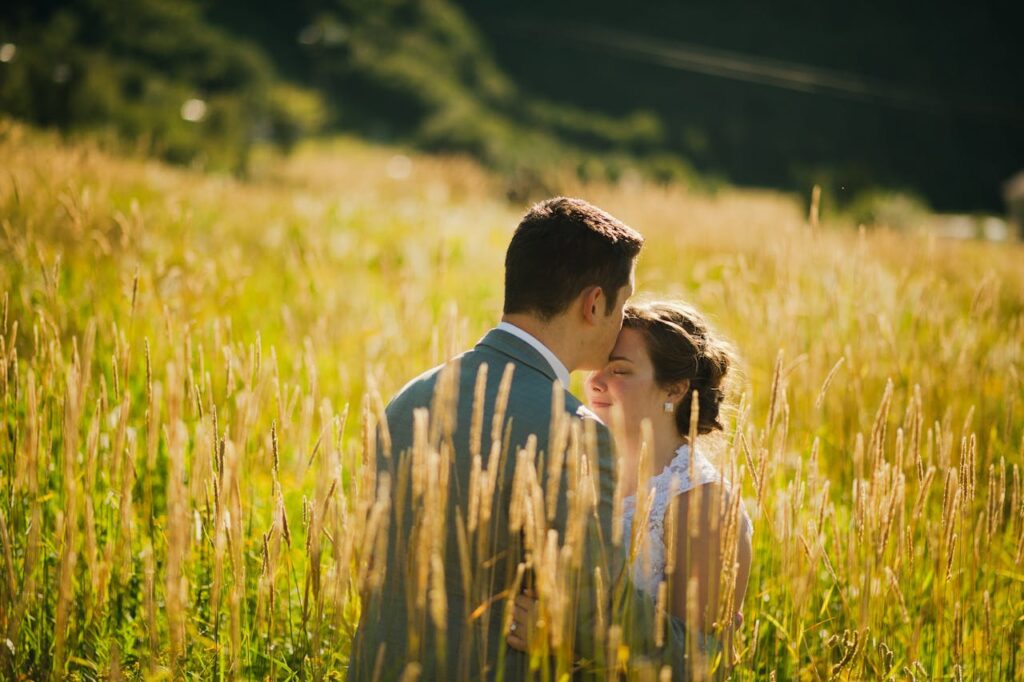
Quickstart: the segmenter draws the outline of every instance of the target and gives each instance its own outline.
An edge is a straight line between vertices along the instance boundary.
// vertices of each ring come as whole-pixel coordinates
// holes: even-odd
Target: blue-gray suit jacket
[[[521,680],[528,676],[528,656],[507,648],[503,621],[504,599],[514,582],[518,565],[525,559],[522,533],[509,531],[509,514],[516,455],[532,435],[537,438],[538,470],[546,490],[547,469],[541,463],[549,444],[555,374],[548,362],[526,342],[502,330],[491,330],[473,349],[456,358],[454,417],[445,436],[435,429],[434,447],[445,441],[450,454],[443,534],[443,581],[446,604],[443,628],[436,625],[437,612],[431,613],[430,598],[422,599],[421,539],[410,497],[414,410],[431,407],[444,366],[432,369],[409,383],[390,402],[385,410],[391,441],[390,455],[378,446],[377,473],[390,472],[393,490],[386,570],[381,586],[362,595],[362,610],[351,653],[348,680],[396,680],[411,663],[422,679],[450,680],[485,679]],[[626,576],[624,551],[611,543],[615,470],[612,441],[607,428],[566,389],[563,410],[573,418],[591,422],[597,440],[590,461],[596,465],[596,512],[586,521],[584,567],[574,588],[574,655],[578,660],[575,677],[605,677],[604,645],[595,642],[594,632],[599,610],[606,621],[615,608],[631,649],[631,658],[648,657],[654,665],[671,662],[679,680],[683,674],[684,630],[680,621],[669,617],[664,647],[654,646],[654,606],[645,594],[634,591]],[[469,483],[473,464],[470,443],[475,384],[481,365],[487,364],[482,443],[483,468],[487,469],[493,415],[502,375],[509,362],[514,368],[506,412],[499,480],[494,496],[490,540],[481,549],[465,531],[471,495]],[[558,503],[551,526],[564,542],[568,515],[564,473]],[[618,595],[597,604],[593,567],[601,567],[608,593]],[[463,573],[467,549],[471,567],[469,580]],[[460,533],[464,552],[460,562]]]

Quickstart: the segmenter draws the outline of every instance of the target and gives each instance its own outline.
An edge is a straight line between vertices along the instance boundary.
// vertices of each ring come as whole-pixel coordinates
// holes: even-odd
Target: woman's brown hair
[[[689,304],[673,302],[628,303],[624,311],[623,327],[641,331],[654,369],[655,379],[662,389],[688,380],[689,386],[675,413],[676,426],[680,435],[685,436],[690,432],[690,425],[693,391],[697,390],[699,396],[697,434],[703,434],[725,429],[720,419],[720,411],[724,396],[723,382],[734,360],[734,352],[730,344],[716,335],[701,314]]]

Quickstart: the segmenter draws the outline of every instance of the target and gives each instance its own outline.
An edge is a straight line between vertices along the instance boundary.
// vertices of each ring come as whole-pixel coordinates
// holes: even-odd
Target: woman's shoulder
[[[713,509],[728,510],[734,503],[734,496],[740,496],[741,492],[732,482],[722,476],[720,471],[699,448],[694,448],[692,458],[688,447],[684,445],[677,450],[677,455],[668,468],[675,482],[674,493],[682,498],[680,502],[699,496],[701,501],[702,514],[709,515]],[[741,496],[738,502],[740,533],[749,534],[753,533],[753,525]],[[678,504],[679,514],[687,514],[690,504]]]
[[[703,452],[698,448],[690,448],[684,444],[677,449],[675,456],[666,469],[667,478],[671,479],[670,485],[674,482],[676,494],[684,493],[694,488],[714,483],[722,483],[722,478],[719,471]]]
[[[692,527],[701,528],[700,536],[716,535],[727,527],[733,527],[738,541],[749,544],[753,534],[753,525],[742,498],[735,500],[738,492],[719,479],[679,493],[676,508],[676,526],[679,534],[688,533]],[[735,519],[730,522],[725,519]]]

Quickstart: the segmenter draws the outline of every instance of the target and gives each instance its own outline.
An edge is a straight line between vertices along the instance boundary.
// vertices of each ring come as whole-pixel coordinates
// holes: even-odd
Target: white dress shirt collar
[[[498,324],[497,329],[504,331],[524,341],[540,353],[551,366],[562,385],[565,390],[569,390],[570,376],[569,370],[565,366],[552,351],[545,346],[542,342],[524,330],[508,322],[503,321]]]

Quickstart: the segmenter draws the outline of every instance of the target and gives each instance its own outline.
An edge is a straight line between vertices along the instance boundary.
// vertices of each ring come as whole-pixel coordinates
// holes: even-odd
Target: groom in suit
[[[506,606],[514,590],[527,586],[532,574],[521,567],[528,559],[521,523],[511,523],[524,488],[514,484],[520,451],[536,452],[537,477],[546,491],[551,430],[553,408],[580,422],[580,432],[589,432],[582,458],[590,463],[595,495],[594,512],[583,515],[582,568],[570,586],[567,638],[578,677],[604,677],[607,668],[605,635],[614,609],[629,603],[628,623],[619,617],[634,659],[643,655],[656,665],[671,662],[677,679],[682,673],[684,649],[682,622],[669,618],[661,647],[654,644],[655,618],[650,600],[627,585],[623,548],[612,543],[613,503],[616,475],[612,440],[606,427],[568,391],[571,370],[597,370],[604,365],[620,331],[624,305],[633,292],[635,260],[643,244],[642,236],[616,218],[583,200],[559,197],[534,205],[519,223],[506,252],[504,313],[500,323],[471,350],[409,382],[386,407],[386,436],[378,439],[377,472],[391,484],[387,557],[375,553],[370,560],[384,575],[362,594],[362,612],[352,648],[348,680],[395,680],[406,676],[440,680],[487,679],[524,680],[530,666],[527,655],[508,648]],[[566,494],[568,475],[558,471],[560,492],[547,520],[561,542],[566,542],[572,502]],[[628,600],[611,599],[613,585],[624,585]],[[578,472],[581,462],[566,462],[565,470]]]

